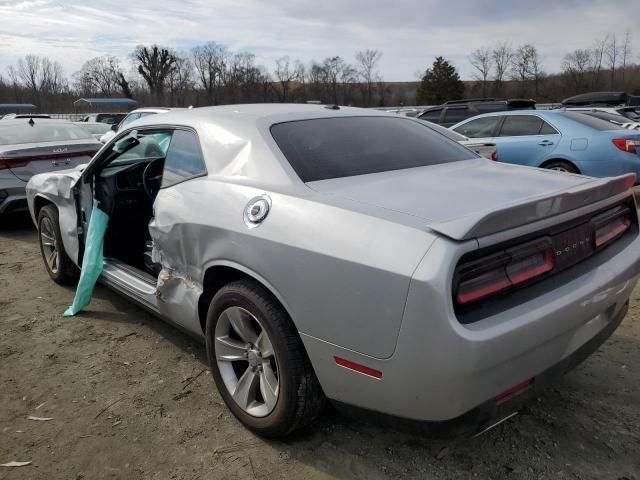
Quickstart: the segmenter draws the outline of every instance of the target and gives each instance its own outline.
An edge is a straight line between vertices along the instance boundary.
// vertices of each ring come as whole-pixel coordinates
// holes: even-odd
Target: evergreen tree
[[[431,69],[427,69],[422,79],[417,92],[417,103],[420,105],[428,105],[441,104],[446,101],[460,99],[464,96],[464,85],[459,76],[454,66],[442,57],[438,56],[434,62]]]

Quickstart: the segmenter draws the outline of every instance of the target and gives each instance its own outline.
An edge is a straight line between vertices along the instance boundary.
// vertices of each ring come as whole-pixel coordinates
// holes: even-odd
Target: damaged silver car
[[[38,227],[45,267],[54,282],[75,282],[87,251],[93,246],[86,238],[96,207],[108,216],[101,281],[152,312],[205,341],[214,380],[227,406],[248,427],[264,436],[282,436],[312,421],[326,401],[416,421],[440,422],[460,419],[480,430],[507,418],[526,400],[593,352],[621,323],[640,270],[640,243],[635,202],[631,190],[635,176],[600,179],[498,163],[483,158],[414,119],[368,110],[310,105],[242,105],[171,112],[135,121],[102,148],[86,167],[34,176],[27,187],[30,211]]]

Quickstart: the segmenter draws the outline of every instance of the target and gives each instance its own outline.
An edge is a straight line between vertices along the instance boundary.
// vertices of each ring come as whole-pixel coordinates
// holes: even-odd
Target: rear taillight
[[[498,154],[496,149],[491,155],[491,160],[496,161],[498,160]]]
[[[30,161],[37,161],[75,158],[85,156],[93,157],[98,150],[93,149],[91,150],[75,151],[69,152],[51,153],[36,155],[26,155],[13,157],[9,156],[0,157],[0,170],[12,168],[25,167]]]
[[[0,170],[12,168],[16,168],[26,166],[30,160],[23,158],[16,158],[0,157]]]
[[[595,218],[592,222],[594,226],[595,234],[595,245],[597,249],[607,244],[616,239],[626,232],[630,227],[632,223],[631,212],[627,207],[616,211],[604,213],[605,214]]]
[[[627,153],[636,154],[639,146],[640,146],[640,139],[634,138],[619,138],[617,139],[613,139],[612,142],[617,148]]]
[[[550,238],[543,238],[492,255],[460,266],[457,271],[458,282],[455,297],[457,303],[463,305],[494,295],[537,278],[553,270],[555,258],[554,250]]]

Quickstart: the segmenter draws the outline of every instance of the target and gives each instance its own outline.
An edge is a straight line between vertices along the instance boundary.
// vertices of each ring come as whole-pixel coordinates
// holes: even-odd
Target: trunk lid
[[[53,142],[19,145],[10,145],[0,148],[0,168],[6,168],[18,178],[26,182],[36,174],[73,168],[82,163],[88,163],[96,152],[101,148],[102,144],[92,139],[86,140],[77,140],[67,143]]]
[[[359,176],[311,182],[306,185],[316,191],[420,218],[429,228],[456,240],[463,240],[487,235],[519,226],[593,203],[622,192],[633,185],[635,175],[600,179],[529,167],[491,162],[483,159],[466,161]]]

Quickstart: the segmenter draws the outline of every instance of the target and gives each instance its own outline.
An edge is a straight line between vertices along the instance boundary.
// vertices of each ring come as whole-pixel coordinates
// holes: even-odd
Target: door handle
[[[553,145],[554,142],[553,142],[549,140],[543,140],[537,144],[541,145],[539,146],[549,146]]]

